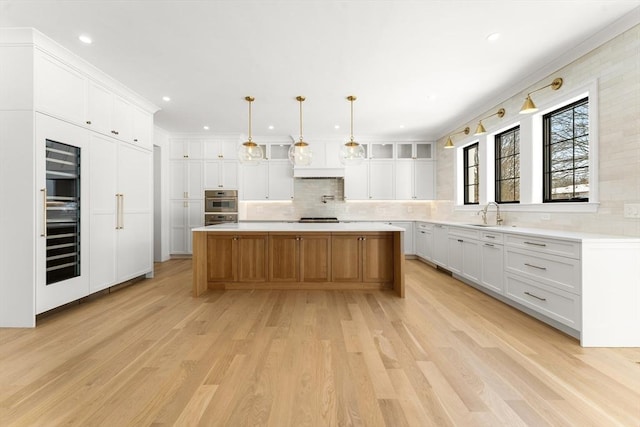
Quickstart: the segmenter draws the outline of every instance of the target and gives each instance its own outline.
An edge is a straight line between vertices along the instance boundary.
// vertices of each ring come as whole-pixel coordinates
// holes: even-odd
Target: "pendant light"
[[[295,166],[307,166],[311,164],[312,160],[312,152],[308,143],[303,141],[303,119],[302,102],[304,102],[306,98],[302,96],[297,96],[296,99],[299,103],[300,131],[300,135],[299,140],[291,145],[288,152],[288,156],[291,163]]]
[[[342,146],[340,153],[340,159],[343,164],[360,164],[364,160],[366,156],[364,147],[360,144],[354,140],[353,131],[353,103],[357,98],[351,95],[346,98],[350,103],[351,111],[351,127],[350,140]]]
[[[241,163],[251,165],[258,165],[262,159],[263,161],[263,150],[259,145],[252,141],[252,134],[251,130],[252,118],[252,111],[251,106],[255,98],[250,96],[246,96],[245,99],[249,104],[249,115],[248,140],[240,145],[238,151],[238,157]]]

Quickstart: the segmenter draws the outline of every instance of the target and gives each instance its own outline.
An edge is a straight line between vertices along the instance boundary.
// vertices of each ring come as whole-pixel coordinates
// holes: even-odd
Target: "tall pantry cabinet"
[[[0,327],[33,327],[38,314],[135,277],[153,273],[153,188],[152,159],[153,115],[158,108],[35,30],[34,29],[0,29],[0,198],[0,213]]]

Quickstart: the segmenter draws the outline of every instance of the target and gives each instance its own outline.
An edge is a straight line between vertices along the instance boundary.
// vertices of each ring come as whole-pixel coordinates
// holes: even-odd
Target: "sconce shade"
[[[486,133],[487,132],[481,121],[479,121],[478,125],[474,134],[476,136],[482,135]]]
[[[538,109],[531,98],[528,94],[523,105],[519,113],[522,114],[526,114],[536,112]]]

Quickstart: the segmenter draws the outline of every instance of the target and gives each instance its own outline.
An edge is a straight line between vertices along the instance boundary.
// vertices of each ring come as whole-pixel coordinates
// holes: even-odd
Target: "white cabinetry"
[[[436,264],[446,268],[449,262],[448,249],[449,245],[448,240],[448,226],[440,224],[435,224],[433,230],[433,239],[434,243],[433,248],[433,256],[432,261]]]
[[[87,79],[85,75],[59,60],[40,50],[35,49],[34,93],[35,99],[35,109],[71,123],[84,125]]]
[[[396,143],[396,150],[395,173],[395,199],[400,200],[430,200],[435,198],[435,164],[432,157],[433,149],[431,142],[421,142],[417,143]]]
[[[152,270],[152,248],[149,243],[153,241],[152,228],[152,156],[151,152],[130,144],[97,134],[92,134],[90,167],[92,171],[90,198],[91,210],[90,274],[91,292],[95,292],[110,286],[147,273]]]
[[[229,160],[204,160],[204,189],[238,189],[238,161]]]
[[[390,200],[394,199],[394,187],[393,183],[394,169],[394,165],[393,161],[387,160],[371,160],[369,164],[369,199],[378,200]]]
[[[369,162],[364,160],[361,164],[347,165],[345,169],[344,188],[345,200],[365,200],[369,199]]]
[[[432,261],[433,257],[433,249],[434,245],[433,236],[433,225],[428,223],[422,222],[416,222],[415,231],[415,251],[417,256],[423,259],[428,261]]]
[[[403,233],[404,237],[404,252],[405,256],[408,255],[415,255],[414,242],[414,222],[388,222],[387,224],[403,228],[406,231]]]
[[[188,254],[192,253],[192,236],[191,229],[204,225],[204,213],[203,200],[172,200],[170,203],[170,238],[171,246],[170,253],[175,254]]]
[[[504,273],[503,260],[504,248],[502,242],[503,235],[499,233],[487,232],[482,231],[481,234],[481,278],[479,284],[497,293],[502,294],[504,289],[503,280]]]
[[[20,28],[0,30],[0,91],[9,97],[1,97],[0,126],[4,138],[0,147],[0,158],[12,160],[1,168],[0,177],[11,185],[0,186],[0,197],[21,209],[0,209],[0,299],[0,326],[34,327],[36,314],[88,295],[95,290],[135,276],[152,273],[153,227],[151,198],[153,193],[150,144],[144,149],[134,139],[152,141],[152,115],[158,108],[35,30]],[[73,232],[57,234],[57,238],[73,238],[79,232],[80,246],[63,246],[41,244],[47,240],[42,230],[70,227],[78,204],[80,220]],[[46,263],[74,257],[79,249],[79,275],[65,274],[47,278]],[[55,190],[45,201],[44,185],[45,167],[50,167],[47,185],[55,189],[69,186],[61,181],[68,178],[75,189],[79,170],[79,197]],[[125,143],[120,135],[110,134],[108,124],[114,113],[113,95],[120,97],[121,114],[116,123],[123,123]],[[48,272],[76,268],[77,259],[61,264],[51,264]],[[94,129],[88,115],[94,114],[103,131]],[[74,162],[64,164],[59,156],[73,156]],[[64,249],[60,255],[46,252]],[[65,173],[66,164],[73,172]],[[43,278],[51,283],[43,285]],[[79,154],[80,163],[75,162]]]
[[[223,140],[218,139],[214,140],[203,140],[204,148],[204,158],[208,160],[218,159],[221,160],[237,160],[238,142],[233,140]]]
[[[196,160],[204,158],[204,141],[200,139],[172,139],[170,142],[170,159],[176,160],[179,159],[187,159]]]
[[[170,199],[204,199],[203,180],[203,161],[176,161],[172,160],[170,163],[170,174],[171,178],[169,188]]]
[[[240,193],[242,200],[272,200],[289,200],[293,199],[293,170],[291,164],[286,160],[271,160],[262,162],[258,165],[244,165],[241,167],[242,173],[242,188]]]
[[[458,274],[465,278],[475,282],[479,282],[481,273],[480,262],[480,248],[477,231],[464,228],[449,227],[448,239],[449,247],[448,257],[449,257],[448,269],[453,272]]]

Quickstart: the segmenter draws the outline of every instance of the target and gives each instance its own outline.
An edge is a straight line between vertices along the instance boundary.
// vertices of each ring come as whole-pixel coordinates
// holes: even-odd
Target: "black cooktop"
[[[303,217],[298,221],[301,223],[337,223],[340,221],[335,217]]]

